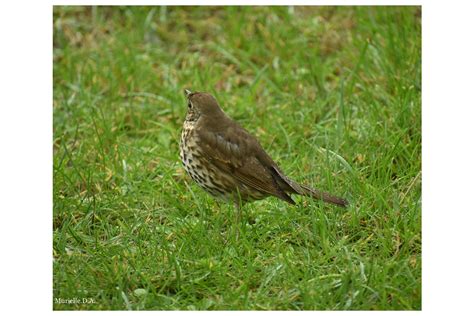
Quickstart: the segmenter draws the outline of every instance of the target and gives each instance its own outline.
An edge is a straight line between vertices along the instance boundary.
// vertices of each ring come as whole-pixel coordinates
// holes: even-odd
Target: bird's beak
[[[191,90],[185,89],[184,88],[184,93],[187,99],[188,97],[189,99],[189,97],[192,92]]]

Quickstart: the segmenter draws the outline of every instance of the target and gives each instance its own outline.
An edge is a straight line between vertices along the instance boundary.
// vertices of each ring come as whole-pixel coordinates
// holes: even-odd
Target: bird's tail
[[[345,199],[340,197],[334,196],[326,192],[320,191],[305,185],[297,183],[297,182],[292,180],[285,175],[283,173],[278,167],[275,166],[271,169],[275,177],[275,180],[285,192],[294,193],[301,195],[310,197],[317,200],[321,200],[341,207],[347,207],[350,203]],[[290,197],[287,198],[291,201],[284,199],[288,202],[294,204]]]
[[[299,184],[299,186],[301,189],[298,193],[302,195],[309,196],[315,199],[320,200],[342,207],[347,207],[349,204],[347,200],[343,198],[332,195],[326,192],[323,192],[310,187],[305,185]]]

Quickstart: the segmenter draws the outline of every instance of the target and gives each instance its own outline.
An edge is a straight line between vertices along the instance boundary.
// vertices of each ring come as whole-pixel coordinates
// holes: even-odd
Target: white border
[[[1,177],[2,243],[1,270],[4,278],[1,286],[2,312],[7,315],[52,310],[52,233],[52,196],[52,5],[78,4],[73,1],[32,1],[28,3],[5,2],[0,11],[0,29],[2,33],[1,60],[0,126],[1,144]],[[423,313],[431,315],[438,312],[465,315],[472,310],[471,302],[473,278],[471,257],[473,216],[474,210],[470,197],[473,186],[473,109],[472,94],[474,82],[472,78],[474,52],[472,46],[472,10],[458,1],[443,3],[431,1],[297,1],[290,4],[319,5],[422,5],[423,33],[423,303]],[[276,5],[289,4],[285,1],[207,1],[206,4],[231,5],[243,4],[256,5]],[[80,4],[125,4],[142,5],[161,4],[154,1],[88,1]],[[195,1],[161,2],[162,3],[195,5]],[[219,312],[228,315],[233,312]]]

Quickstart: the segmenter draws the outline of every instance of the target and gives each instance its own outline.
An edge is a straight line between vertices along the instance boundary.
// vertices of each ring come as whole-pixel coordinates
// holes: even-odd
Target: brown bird
[[[289,195],[296,194],[307,196],[343,207],[348,205],[347,200],[312,188],[289,179],[261,146],[255,137],[224,113],[214,97],[210,93],[185,91],[185,95],[187,99],[188,109],[181,136],[180,151],[180,157],[187,172],[197,184],[213,196],[228,201],[233,201],[239,210],[242,203],[263,199],[269,196],[274,196],[292,204],[296,204]]]

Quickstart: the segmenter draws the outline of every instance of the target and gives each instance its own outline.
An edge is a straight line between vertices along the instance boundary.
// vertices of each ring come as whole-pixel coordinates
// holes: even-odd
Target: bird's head
[[[184,91],[187,100],[188,110],[187,119],[196,120],[202,115],[209,116],[209,117],[221,115],[223,114],[223,112],[218,104],[216,99],[210,94],[205,92],[192,92],[186,88]]]

